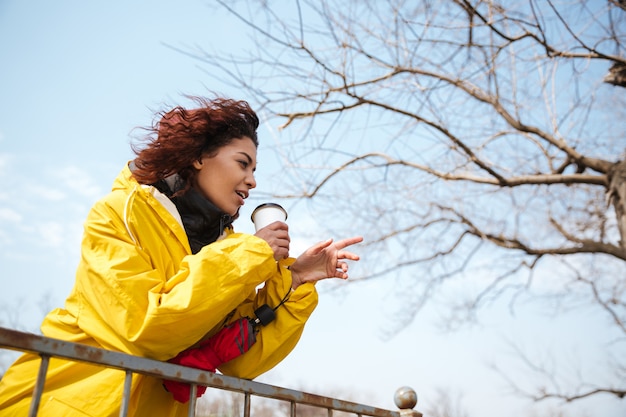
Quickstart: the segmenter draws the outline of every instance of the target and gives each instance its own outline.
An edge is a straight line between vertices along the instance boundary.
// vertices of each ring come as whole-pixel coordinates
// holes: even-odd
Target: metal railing
[[[84,362],[121,370],[125,372],[122,403],[120,407],[120,417],[127,417],[128,411],[132,375],[136,373],[164,379],[174,380],[191,384],[191,388],[188,417],[196,416],[196,393],[198,385],[245,394],[243,410],[244,417],[250,417],[252,396],[265,397],[290,403],[291,417],[296,417],[296,404],[318,407],[328,410],[328,416],[332,417],[334,411],[350,413],[360,416],[383,417],[419,417],[423,414],[413,410],[417,402],[417,397],[414,391],[407,387],[398,388],[393,399],[401,411],[393,411],[351,402],[270,385],[173,364],[60,340],[0,327],[0,348],[34,353],[40,355],[41,363],[32,396],[29,417],[36,417],[44,388],[48,364],[51,357]]]

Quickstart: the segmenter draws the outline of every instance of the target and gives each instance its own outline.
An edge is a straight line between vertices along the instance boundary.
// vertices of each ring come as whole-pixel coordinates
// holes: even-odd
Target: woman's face
[[[229,144],[219,148],[216,154],[212,156],[204,156],[199,160],[192,163],[197,172],[195,187],[212,203],[223,212],[234,216],[244,204],[244,200],[249,196],[249,190],[256,187],[254,172],[256,168],[257,149],[251,138],[245,137],[233,139]]]

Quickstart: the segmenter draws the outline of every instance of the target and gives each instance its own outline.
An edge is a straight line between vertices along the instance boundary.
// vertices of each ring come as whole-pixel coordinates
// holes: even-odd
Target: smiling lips
[[[241,191],[236,191],[236,194],[240,197],[241,201],[240,204],[243,205],[244,205],[244,201],[248,196],[249,195],[245,192]]]

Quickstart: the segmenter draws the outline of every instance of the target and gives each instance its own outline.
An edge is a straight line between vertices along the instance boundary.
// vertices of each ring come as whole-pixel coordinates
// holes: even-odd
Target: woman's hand
[[[288,226],[286,223],[277,221],[257,231],[254,235],[266,241],[270,246],[274,253],[274,259],[277,261],[287,258],[289,255],[290,238],[288,232]]]
[[[350,260],[357,261],[361,258],[357,255],[342,249],[360,242],[364,239],[360,236],[340,240],[334,243],[332,239],[321,242],[308,249],[301,255],[296,260],[290,267],[292,274],[292,288],[295,289],[300,285],[306,282],[315,282],[329,278],[334,278],[347,279],[348,264],[343,260]]]

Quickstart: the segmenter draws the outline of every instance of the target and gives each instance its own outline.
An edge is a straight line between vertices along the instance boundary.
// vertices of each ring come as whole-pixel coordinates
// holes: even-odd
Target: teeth
[[[245,195],[241,192],[237,192],[239,191],[235,192],[241,197],[245,199]]]

